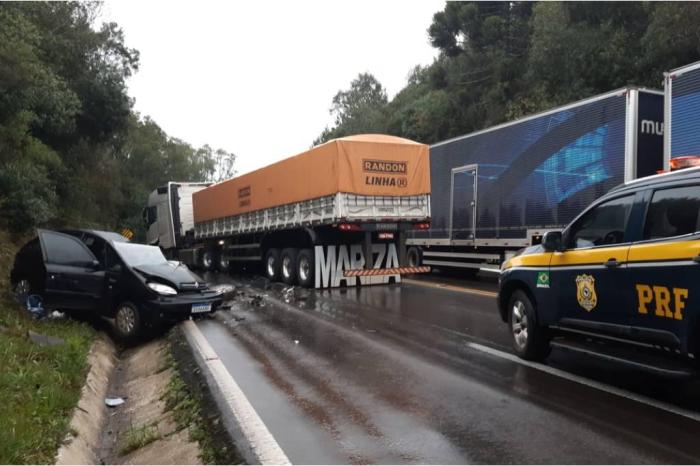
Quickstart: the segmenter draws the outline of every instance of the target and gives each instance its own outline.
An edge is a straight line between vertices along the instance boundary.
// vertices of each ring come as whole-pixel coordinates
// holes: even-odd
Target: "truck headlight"
[[[151,282],[147,283],[148,287],[159,294],[164,295],[176,295],[177,291],[173,288],[167,285],[162,284],[160,283]]]

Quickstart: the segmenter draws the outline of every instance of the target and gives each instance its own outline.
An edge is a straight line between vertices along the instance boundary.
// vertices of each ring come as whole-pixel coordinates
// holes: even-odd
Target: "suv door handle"
[[[618,267],[622,264],[615,259],[617,258],[610,258],[604,264],[606,267],[611,268]]]

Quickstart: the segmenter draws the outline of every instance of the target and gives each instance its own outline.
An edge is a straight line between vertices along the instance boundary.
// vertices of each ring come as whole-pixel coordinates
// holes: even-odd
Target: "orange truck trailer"
[[[406,231],[428,229],[430,225],[430,171],[428,145],[397,137],[371,134],[339,138],[258,170],[216,184],[172,182],[151,192],[144,216],[148,229],[148,241],[161,247],[169,257],[206,270],[228,270],[232,264],[259,264],[268,279],[294,285],[319,288],[400,282],[401,274],[427,272],[430,267],[408,267],[406,259]]]

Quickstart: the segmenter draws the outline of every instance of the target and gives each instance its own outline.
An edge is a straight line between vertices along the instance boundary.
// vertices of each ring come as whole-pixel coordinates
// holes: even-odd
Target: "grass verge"
[[[212,398],[196,364],[192,359],[183,336],[178,328],[173,328],[168,336],[168,340],[171,352],[169,356],[169,361],[173,371],[173,376],[163,397],[167,407],[171,411],[179,429],[189,428],[190,439],[198,442],[201,454],[200,458],[204,464],[245,464],[235,446],[231,445],[218,414],[218,410]]]
[[[87,370],[86,358],[96,332],[87,324],[66,319],[36,321],[31,319],[15,301],[10,292],[9,275],[16,251],[26,238],[13,238],[4,231],[0,231],[0,420],[0,464],[39,464],[53,463],[58,448],[67,431],[72,412],[78,401]],[[41,348],[26,337],[29,330],[43,334],[62,338],[66,344]]]
[[[153,425],[143,425],[141,426],[132,426],[125,434],[125,439],[119,454],[124,455],[141,448],[160,438],[157,427]]]

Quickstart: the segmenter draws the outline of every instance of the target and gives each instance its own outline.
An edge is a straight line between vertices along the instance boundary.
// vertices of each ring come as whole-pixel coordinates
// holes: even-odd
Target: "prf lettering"
[[[671,290],[664,286],[660,286],[641,284],[636,284],[636,288],[638,297],[638,311],[641,315],[650,313],[650,307],[653,307],[654,316],[683,320],[683,315],[682,311],[685,307],[685,302],[688,297],[688,289],[684,288],[674,288]]]

